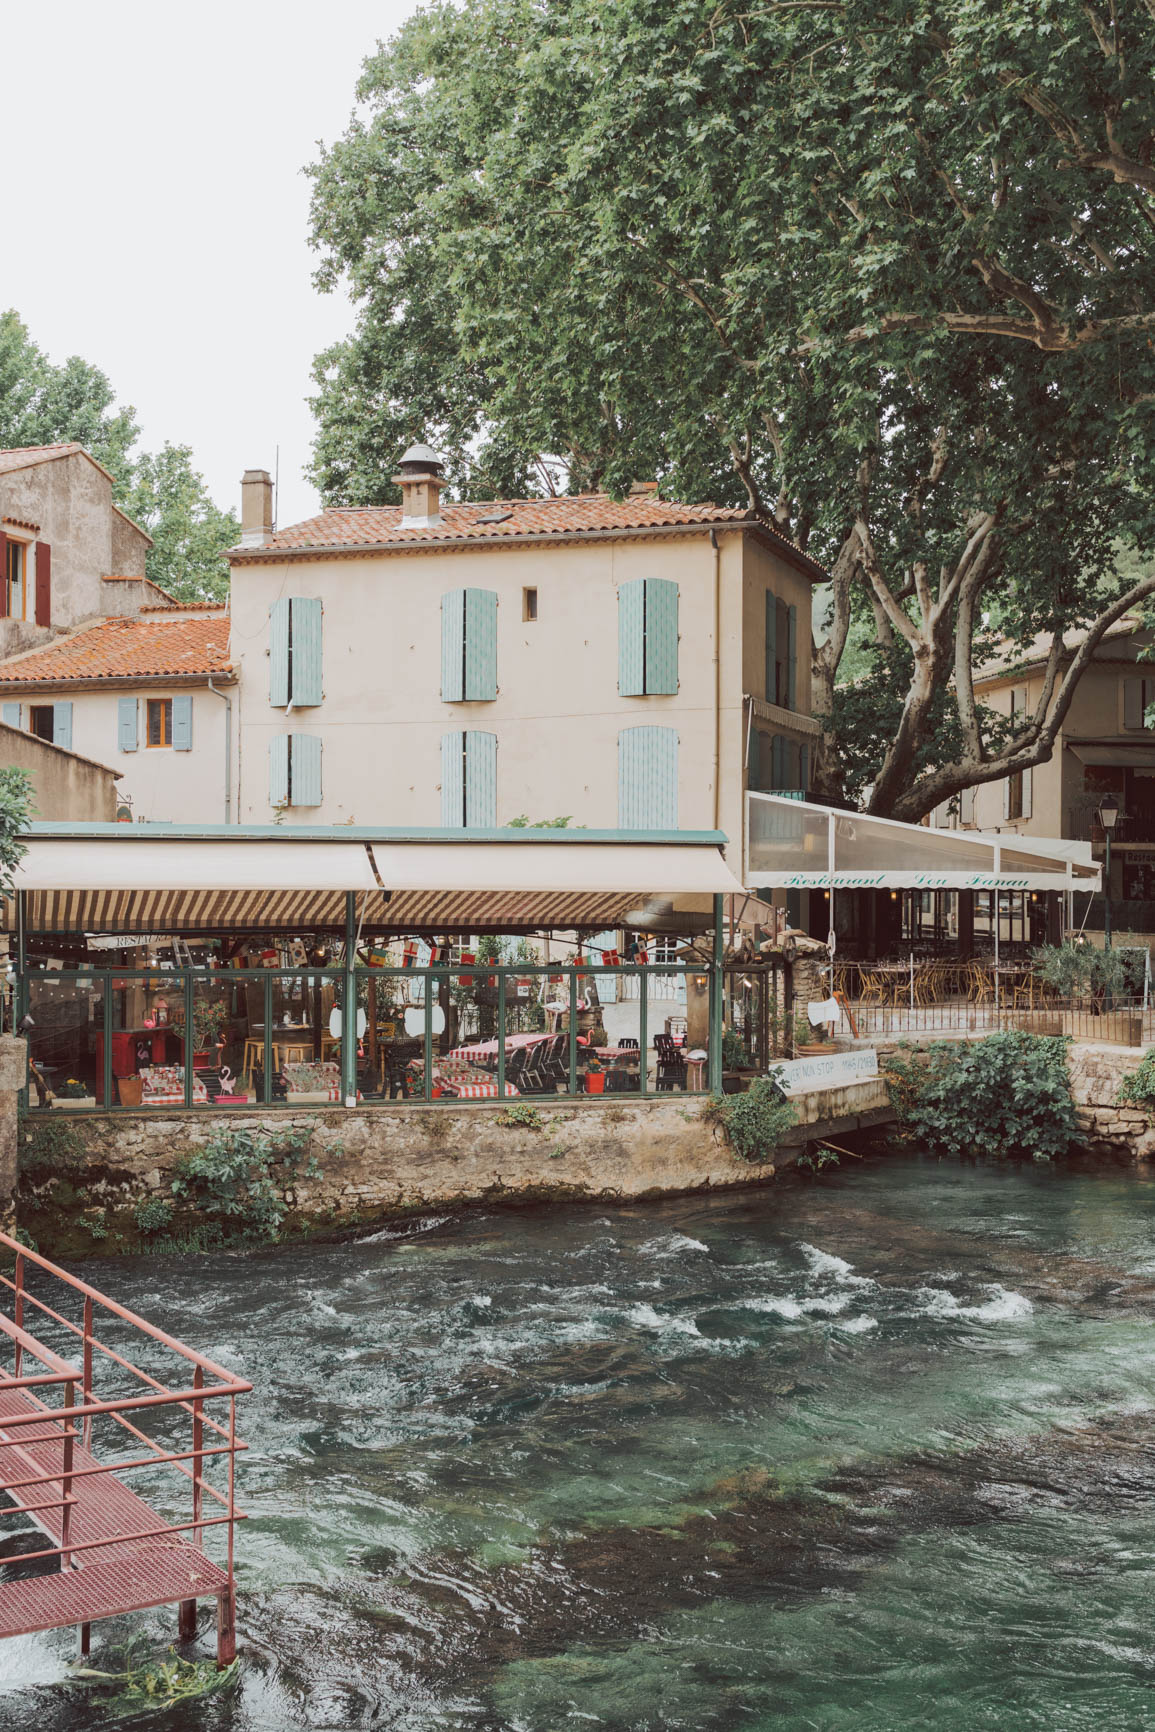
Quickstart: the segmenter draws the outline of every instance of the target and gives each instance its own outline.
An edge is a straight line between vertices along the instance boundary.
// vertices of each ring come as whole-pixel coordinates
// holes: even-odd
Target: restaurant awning
[[[363,932],[613,927],[672,899],[706,907],[712,895],[742,890],[719,851],[726,838],[719,832],[620,832],[519,830],[403,832],[362,827],[300,827],[34,824],[14,883],[24,893],[27,932],[195,933],[256,930],[289,931],[344,927],[346,892],[358,892],[357,913]],[[10,900],[4,913],[11,930],[15,906]]]
[[[752,888],[853,888],[1077,890],[1091,891],[1100,889],[1100,870],[1092,859],[1090,843],[1002,834],[940,830],[839,810],[787,797],[750,792],[748,799],[746,884]]]

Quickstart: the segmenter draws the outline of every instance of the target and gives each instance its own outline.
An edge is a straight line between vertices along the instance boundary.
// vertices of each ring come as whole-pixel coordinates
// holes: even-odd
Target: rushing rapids
[[[547,1209],[424,1220],[350,1244],[242,1255],[103,1263],[100,1278],[114,1296],[255,1380],[243,1417],[242,1500],[254,1518],[240,1531],[240,1680],[231,1692],[163,1711],[165,1732],[354,1727],[552,1732],[569,1723],[641,1732],[678,1728],[962,1732],[1011,1726],[1059,1732],[1155,1726],[1155,1434],[1154,1430],[1155,1186],[1131,1175],[945,1165],[898,1159],[815,1185],[625,1209]],[[63,1632],[0,1648],[0,1731],[76,1732],[138,1719],[69,1674],[72,1640]],[[95,1668],[129,1624],[94,1629]],[[12,1515],[1,1548],[10,1559],[31,1542]],[[144,1621],[158,1651],[176,1634],[157,1618]]]

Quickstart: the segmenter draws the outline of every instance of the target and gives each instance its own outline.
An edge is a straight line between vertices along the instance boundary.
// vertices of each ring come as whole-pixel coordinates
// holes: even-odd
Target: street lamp
[[[1104,832],[1106,844],[1104,878],[1104,949],[1111,949],[1111,840],[1119,815],[1119,801],[1113,793],[1107,793],[1099,803],[1098,820]]]

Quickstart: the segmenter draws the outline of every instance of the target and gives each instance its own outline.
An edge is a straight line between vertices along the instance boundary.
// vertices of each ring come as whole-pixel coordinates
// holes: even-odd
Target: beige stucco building
[[[29,775],[31,783],[31,816],[37,820],[112,822],[115,818],[117,806],[116,772],[107,766],[44,740],[20,728],[0,723],[0,765],[21,770]]]
[[[1113,792],[1121,809],[1112,849],[1112,901],[1155,903],[1155,729],[1147,724],[1155,714],[1155,652],[1152,635],[1130,616],[1109,629],[1077,687],[1050,760],[1019,775],[967,791],[961,797],[956,821],[963,827],[1093,841],[1097,858],[1102,856],[1103,836],[1095,814],[1104,794]],[[975,686],[982,702],[1003,714],[1031,712],[1042,693],[1046,656],[1042,645],[1037,653],[993,666]]]
[[[82,621],[168,599],[145,578],[145,558],[152,539],[113,503],[113,478],[81,445],[72,443],[0,451],[0,658],[48,641],[53,633],[73,628]]]
[[[437,462],[421,448],[402,461],[402,507],[329,510],[311,521],[273,532],[268,478],[259,470],[245,476],[242,545],[232,552],[232,652],[239,671],[236,814],[242,821],[484,827],[562,817],[589,828],[725,830],[740,862],[747,786],[804,788],[817,727],[810,718],[810,590],[825,574],[751,511],[669,503],[645,487],[619,503],[604,495],[478,504],[441,504]]]

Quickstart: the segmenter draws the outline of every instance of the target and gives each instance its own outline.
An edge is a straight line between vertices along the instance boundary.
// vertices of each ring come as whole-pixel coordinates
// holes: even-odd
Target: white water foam
[[[846,1285],[862,1287],[872,1287],[877,1284],[870,1278],[857,1276],[853,1272],[853,1265],[841,1258],[822,1251],[804,1241],[800,1247],[807,1259],[815,1276],[825,1276]]]
[[[801,1300],[790,1297],[774,1297],[744,1300],[741,1308],[779,1315],[788,1319],[795,1319],[806,1314],[835,1315],[845,1309],[851,1302],[850,1294],[833,1297],[817,1297]]]
[[[920,1309],[922,1313],[931,1317],[946,1320],[960,1318],[988,1322],[1006,1321],[1025,1317],[1033,1313],[1033,1304],[1024,1295],[1006,1289],[995,1282],[984,1287],[992,1296],[986,1303],[978,1305],[964,1305],[951,1293],[944,1289],[925,1287],[918,1290],[918,1296],[924,1302]]]
[[[431,1231],[448,1221],[451,1217],[432,1217],[394,1229],[384,1229],[355,1241],[360,1245],[369,1245],[382,1242],[408,1238]]]
[[[708,1252],[707,1244],[681,1233],[672,1233],[645,1242],[639,1248],[639,1255],[654,1256],[668,1256],[687,1251]]]
[[[878,1327],[878,1319],[868,1315],[863,1314],[844,1320],[840,1320],[834,1325],[846,1333],[865,1333]]]
[[[68,1666],[62,1655],[55,1650],[45,1635],[37,1634],[0,1639],[0,1693],[17,1691],[37,1686],[56,1684],[69,1677]]]
[[[700,1332],[694,1320],[660,1314],[649,1305],[642,1303],[634,1306],[626,1313],[628,1320],[640,1326],[662,1332],[677,1333],[700,1337]]]

